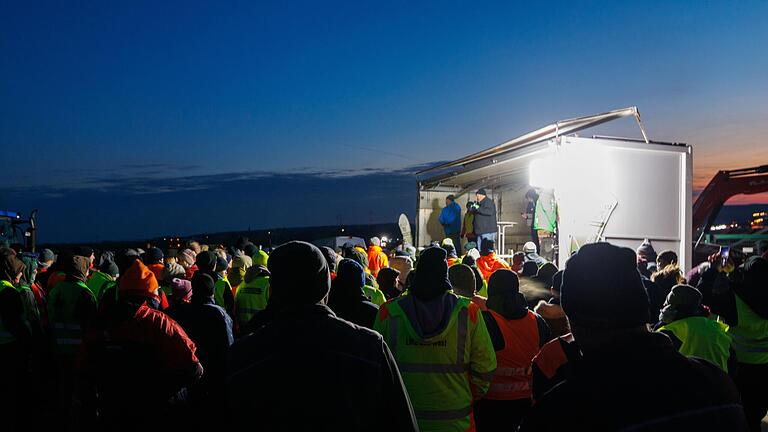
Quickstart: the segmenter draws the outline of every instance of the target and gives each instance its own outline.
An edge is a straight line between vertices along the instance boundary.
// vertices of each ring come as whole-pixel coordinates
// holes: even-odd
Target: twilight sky
[[[560,119],[638,105],[651,139],[693,144],[696,187],[702,187],[715,171],[768,163],[768,2],[758,2],[511,2],[172,2],[23,2],[0,3],[0,148],[5,157],[0,195],[0,208],[25,211],[39,207],[41,241],[68,241],[149,237],[156,235],[278,226],[393,221],[401,211],[413,215],[415,196],[414,166],[461,157]],[[638,137],[633,121],[620,120],[593,132]],[[734,203],[768,202],[768,195],[737,198]]]

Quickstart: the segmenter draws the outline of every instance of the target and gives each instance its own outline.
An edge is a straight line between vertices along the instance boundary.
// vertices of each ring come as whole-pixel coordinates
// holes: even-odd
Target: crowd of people
[[[714,256],[684,275],[672,250],[657,254],[649,242],[633,250],[604,243],[585,244],[560,270],[530,242],[508,262],[497,255],[494,235],[479,233],[480,243],[462,243],[461,225],[441,242],[418,249],[408,245],[386,251],[379,238],[371,238],[367,249],[349,243],[338,250],[293,240],[269,252],[242,238],[229,247],[188,242],[182,250],[156,248],[98,251],[85,247],[41,251],[36,258],[17,247],[0,248],[0,399],[2,431],[54,428],[68,430],[165,430],[210,424],[266,430],[525,431],[578,430],[758,430],[768,407],[768,253],[745,258]],[[490,205],[480,199],[479,218]]]

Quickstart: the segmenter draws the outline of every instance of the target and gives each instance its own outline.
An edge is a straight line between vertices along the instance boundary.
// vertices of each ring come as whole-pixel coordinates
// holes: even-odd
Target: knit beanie
[[[158,283],[153,272],[139,260],[135,260],[128,270],[121,275],[118,284],[118,291],[122,293],[128,293],[145,295],[150,294],[154,294],[158,287]]]
[[[603,242],[585,245],[573,256],[569,260],[563,275],[561,290],[561,304],[571,323],[586,327],[611,329],[626,328],[643,325],[648,322],[649,300],[636,265],[636,254],[630,249]]]
[[[409,291],[416,298],[422,301],[428,301],[439,296],[452,288],[448,276],[448,267],[446,259],[446,251],[439,247],[429,247],[422,252],[419,259],[415,273],[413,284]]]
[[[299,241],[292,241],[278,247],[269,258],[268,268],[271,275],[270,280],[271,295],[267,307],[272,310],[278,310],[293,306],[308,305],[320,303],[328,294],[331,285],[330,274],[326,260],[320,250],[314,245]]]
[[[110,276],[115,277],[119,274],[119,269],[117,265],[114,261],[106,260],[100,266],[98,270]]]
[[[172,299],[177,302],[189,302],[191,298],[192,294],[192,283],[188,280],[180,278],[174,278],[170,281],[170,285],[172,292]]]

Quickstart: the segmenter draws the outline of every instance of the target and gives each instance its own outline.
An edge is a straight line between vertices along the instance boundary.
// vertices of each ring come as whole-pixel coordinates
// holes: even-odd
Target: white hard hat
[[[455,246],[452,239],[450,238],[446,238],[442,240],[442,244],[443,246],[448,245]]]
[[[524,244],[523,251],[525,253],[536,253],[537,251],[536,245],[533,242],[529,241]]]

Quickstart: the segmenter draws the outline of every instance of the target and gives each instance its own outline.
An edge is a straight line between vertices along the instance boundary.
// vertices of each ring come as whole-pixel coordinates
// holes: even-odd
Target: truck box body
[[[467,202],[475,199],[475,191],[483,186],[496,204],[498,221],[514,223],[506,229],[504,244],[497,244],[498,254],[508,257],[531,238],[531,229],[522,217],[526,207],[525,193],[533,186],[553,190],[559,211],[558,238],[559,253],[557,265],[562,268],[568,257],[582,245],[599,240],[636,249],[647,237],[658,252],[667,249],[677,252],[682,267],[691,268],[691,246],[692,153],[690,145],[649,142],[624,138],[563,136],[555,134],[542,140],[531,139],[502,152],[495,152],[468,162],[455,164],[459,169],[419,178],[418,208],[416,224],[416,243],[423,246],[445,237],[437,218],[448,194],[455,195],[465,215]]]

